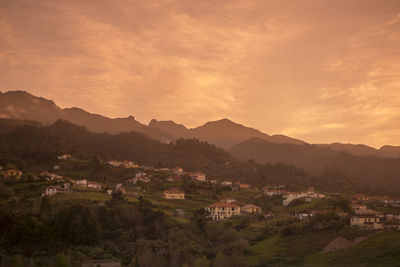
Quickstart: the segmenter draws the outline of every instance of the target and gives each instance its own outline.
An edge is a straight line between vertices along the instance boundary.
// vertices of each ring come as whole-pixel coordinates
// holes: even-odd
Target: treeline
[[[124,266],[181,266],[185,265],[192,266],[202,262],[213,262],[215,266],[244,266],[240,258],[249,245],[249,241],[241,236],[236,227],[244,222],[233,223],[228,227],[218,224],[207,224],[203,210],[196,211],[190,219],[190,223],[180,224],[168,217],[149,202],[142,199],[135,203],[125,201],[122,195],[115,194],[112,199],[102,206],[94,205],[90,203],[64,203],[56,205],[45,196],[42,200],[39,215],[28,211],[23,214],[15,212],[15,209],[2,207],[0,214],[0,260],[13,266],[13,260],[6,255],[19,255],[19,261],[26,261],[30,259],[40,266],[52,266],[62,252],[63,265],[56,266],[78,266],[86,259],[121,259]]]
[[[239,161],[235,159],[226,151],[213,145],[194,139],[181,139],[169,144],[161,143],[142,134],[134,132],[124,133],[115,135],[91,133],[82,127],[60,120],[49,126],[26,125],[17,125],[13,127],[8,126],[8,131],[0,133],[0,165],[11,163],[25,171],[38,172],[49,169],[58,164],[56,156],[66,153],[82,159],[92,159],[100,157],[104,160],[110,159],[131,160],[141,164],[157,167],[169,167],[180,166],[189,171],[202,171],[206,173],[208,178],[229,179],[260,186],[268,184],[281,184],[288,185],[292,190],[302,189],[312,186],[322,190],[337,191],[359,191],[360,187],[354,182],[350,182],[345,175],[329,170],[319,176],[315,176],[303,170],[288,164],[279,163],[275,164],[260,164],[254,161]],[[1,120],[2,125],[7,124],[7,120]]]

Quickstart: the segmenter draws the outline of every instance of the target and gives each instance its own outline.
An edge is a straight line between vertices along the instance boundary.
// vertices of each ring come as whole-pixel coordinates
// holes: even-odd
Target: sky
[[[0,0],[0,91],[22,90],[53,100],[61,107],[77,106],[91,112],[111,117],[125,117],[132,115],[139,121],[146,124],[153,118],[160,120],[172,120],[190,127],[196,127],[208,121],[227,118],[270,134],[285,134],[312,143],[361,143],[377,147],[385,144],[400,145],[400,1],[396,0],[280,0],[200,1],[178,0],[137,1],[131,0]]]

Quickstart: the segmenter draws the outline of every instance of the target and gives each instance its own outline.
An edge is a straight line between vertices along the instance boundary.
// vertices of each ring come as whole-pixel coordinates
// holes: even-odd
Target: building
[[[51,196],[57,194],[57,190],[56,186],[49,186],[47,187],[46,187],[45,191],[45,195],[47,196]]]
[[[234,216],[240,215],[240,208],[238,205],[231,203],[224,203],[218,202],[220,203],[216,203],[212,204],[205,208],[205,209],[208,213],[207,217],[213,220],[217,221],[226,219],[231,217]]]
[[[358,226],[362,228],[369,229],[379,230],[384,228],[383,227],[382,218],[374,214],[360,214],[353,216],[350,220],[351,226]]]
[[[201,172],[197,172],[199,171],[192,173],[190,175],[192,179],[202,182],[205,182],[206,180],[206,174]]]
[[[352,199],[359,201],[365,201],[369,200],[369,197],[363,194],[357,194],[353,196]]]
[[[308,219],[314,216],[318,213],[316,210],[310,210],[312,211],[307,211],[297,212],[294,214],[294,218],[298,220],[301,220]]]
[[[58,156],[58,160],[67,160],[71,159],[71,155],[69,154],[66,154]]]
[[[248,184],[243,184],[239,182],[237,182],[234,184],[235,188],[243,190],[245,189],[249,189],[250,187],[250,185]]]
[[[351,207],[356,214],[362,214],[367,212],[367,208],[366,205],[362,204],[351,204]]]
[[[182,174],[184,172],[183,168],[176,166],[178,167],[174,167],[172,170],[174,173],[178,175],[178,174]]]
[[[22,172],[18,170],[12,169],[7,170],[3,171],[3,176],[5,180],[12,179],[19,179],[17,180],[21,179],[22,175]]]
[[[261,207],[251,204],[247,204],[249,205],[246,205],[242,207],[241,208],[241,213],[244,214],[260,214],[262,210]]]
[[[63,178],[63,176],[62,176],[52,173],[45,171],[40,173],[40,176],[52,181],[55,180],[62,180]]]
[[[265,212],[263,215],[264,219],[267,220],[274,218],[273,217],[273,213],[271,212]]]
[[[169,182],[173,182],[176,180],[172,177],[169,177],[165,179],[167,180],[165,181]]]
[[[167,190],[163,192],[163,197],[166,199],[179,199],[177,200],[185,199],[185,194],[184,192],[177,189],[170,189],[172,190]]]
[[[266,189],[266,191],[263,187],[263,190],[264,194],[271,197],[272,196],[277,196],[282,195],[287,192],[283,190],[270,189]]]
[[[112,195],[113,191],[112,189],[108,189],[106,192],[107,195]]]
[[[395,207],[400,207],[400,198],[390,197],[382,197],[384,198],[380,198],[379,201],[382,204],[386,207],[388,206]]]
[[[226,181],[222,181],[221,184],[223,186],[232,186],[232,181],[224,180]]]
[[[77,180],[75,181],[75,185],[78,186],[87,187],[88,185],[88,183],[86,179],[80,179],[82,180]]]
[[[66,187],[64,183],[64,187],[58,186],[60,185],[54,186],[50,186],[46,187],[44,195],[45,194],[47,196],[51,196],[60,193],[64,193],[69,191],[69,187]]]
[[[233,198],[227,197],[228,198],[224,198],[220,200],[222,203],[233,203],[237,201]]]
[[[89,181],[88,183],[87,181],[87,187],[90,188],[97,190],[101,190],[102,187],[101,184],[98,183],[93,181]]]

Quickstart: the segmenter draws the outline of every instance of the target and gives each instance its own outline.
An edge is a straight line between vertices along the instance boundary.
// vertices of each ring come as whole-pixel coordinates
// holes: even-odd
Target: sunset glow
[[[338,1],[305,0],[301,1],[128,1],[122,0],[108,1],[0,0],[0,91],[23,90],[53,100],[62,107],[78,106],[91,112],[113,117],[135,116],[137,120],[147,124],[151,119],[172,120],[192,128],[208,121],[225,118],[256,128],[268,134],[284,134],[312,143],[362,143],[377,147],[385,144],[400,145],[400,8],[400,0],[369,1],[362,0]]]

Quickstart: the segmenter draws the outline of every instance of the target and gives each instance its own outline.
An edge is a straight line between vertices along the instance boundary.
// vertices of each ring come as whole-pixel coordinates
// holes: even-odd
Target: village
[[[209,179],[203,171],[185,171],[182,167],[166,168],[157,168],[150,166],[141,166],[131,161],[108,160],[101,163],[110,168],[130,170],[131,176],[117,181],[95,181],[89,178],[72,178],[61,175],[64,163],[75,159],[70,154],[58,156],[59,165],[54,166],[53,170],[44,170],[37,175],[37,179],[48,184],[41,193],[41,197],[56,197],[60,195],[79,196],[94,196],[103,201],[110,198],[115,194],[119,194],[132,201],[143,198],[157,204],[168,214],[179,219],[183,220],[197,208],[202,208],[210,222],[219,222],[235,216],[245,216],[258,220],[269,220],[287,218],[298,221],[305,221],[317,215],[333,211],[320,204],[344,197],[350,210],[333,210],[341,216],[347,216],[349,225],[368,230],[400,230],[400,216],[398,212],[400,205],[400,198],[388,196],[369,196],[362,194],[347,195],[334,192],[318,192],[312,187],[299,192],[289,191],[291,185],[268,185],[258,188],[245,183],[236,182],[223,178],[215,178]],[[0,166],[0,177],[6,182],[12,181],[17,182],[23,179],[24,174],[19,169],[4,169]],[[188,182],[192,188],[187,187]],[[220,194],[215,194],[216,190]]]

